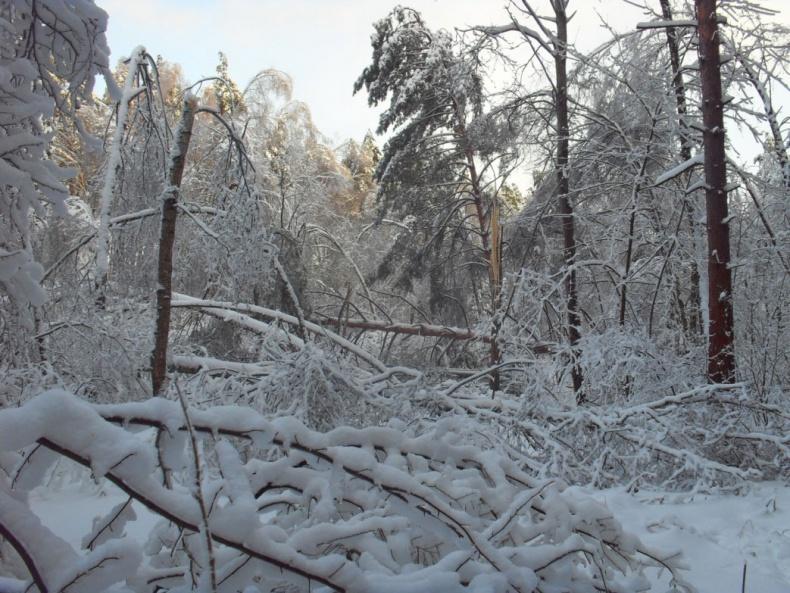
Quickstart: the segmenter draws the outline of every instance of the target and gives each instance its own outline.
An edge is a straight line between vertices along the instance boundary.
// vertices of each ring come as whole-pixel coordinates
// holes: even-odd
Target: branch
[[[690,169],[697,166],[704,164],[704,153],[698,153],[698,154],[667,171],[657,177],[654,184],[656,186],[661,185],[674,178],[679,176]]]
[[[174,299],[171,304],[172,307],[193,308],[201,309],[205,311],[212,310],[242,313],[250,313],[299,327],[302,323],[298,318],[278,311],[253,305],[197,299],[183,294],[173,293]],[[329,339],[338,345],[362,359],[380,372],[386,372],[387,366],[360,347],[339,335],[316,324],[305,320],[302,325],[306,330]]]
[[[43,579],[41,572],[38,568],[32,556],[28,551],[24,543],[16,537],[14,533],[0,520],[0,534],[5,540],[9,542],[12,547],[23,561],[32,579],[40,593],[48,593],[48,589]]]
[[[642,30],[661,28],[674,28],[697,27],[697,20],[654,20],[656,21],[641,22],[637,23],[636,28]]]
[[[514,21],[508,24],[497,26],[479,26],[472,29],[490,37],[495,37],[508,32],[519,32],[524,36],[532,39],[537,42],[540,46],[552,55],[556,52],[546,41],[541,34],[533,29],[529,28],[514,20]]]

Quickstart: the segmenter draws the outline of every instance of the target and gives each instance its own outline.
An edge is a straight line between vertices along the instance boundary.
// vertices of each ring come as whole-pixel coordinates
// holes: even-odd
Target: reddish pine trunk
[[[708,253],[708,298],[709,320],[708,379],[711,383],[732,383],[735,378],[733,307],[729,236],[724,126],[716,0],[695,0],[699,39],[699,57],[702,92],[704,135]]]
[[[172,265],[177,213],[177,203],[197,105],[197,99],[191,96],[185,98],[182,116],[177,132],[176,143],[172,150],[167,185],[163,194],[162,215],[158,262],[158,286],[156,292],[156,313],[155,342],[151,360],[152,367],[151,371],[153,395],[162,395],[165,387],[167,364],[167,350],[170,326],[172,291]]]

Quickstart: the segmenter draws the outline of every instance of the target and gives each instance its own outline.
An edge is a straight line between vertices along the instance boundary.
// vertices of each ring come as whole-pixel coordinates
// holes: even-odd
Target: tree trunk
[[[569,180],[568,176],[569,148],[568,98],[567,89],[567,19],[564,1],[556,0],[553,3],[557,29],[557,38],[554,44],[554,53],[556,76],[556,86],[555,107],[557,119],[557,133],[558,137],[556,170],[557,180],[557,191],[559,211],[562,221],[564,262],[567,268],[565,284],[567,303],[567,336],[571,348],[572,364],[571,372],[574,392],[578,403],[583,403],[585,398],[582,392],[582,372],[577,360],[580,331],[575,263],[576,253],[574,214],[569,195]]]
[[[107,167],[100,196],[99,215],[99,223],[97,231],[95,280],[95,301],[98,308],[104,309],[105,303],[105,291],[109,266],[110,232],[111,221],[110,217],[117,176],[122,166],[121,150],[129,113],[130,103],[138,92],[135,86],[138,67],[144,59],[145,51],[142,46],[137,46],[128,62],[127,73],[121,97],[117,106],[117,117],[116,126],[110,146]]]
[[[647,144],[646,151],[641,163],[639,171],[634,183],[631,196],[631,212],[629,218],[629,226],[624,271],[621,279],[622,285],[620,292],[619,325],[623,328],[625,324],[627,302],[627,290],[630,277],[633,255],[633,250],[635,226],[637,211],[637,203],[642,187],[642,180],[646,170],[650,155],[651,143],[655,133],[656,123],[656,116],[652,116],[651,129]]]
[[[472,196],[479,228],[483,255],[487,265],[489,274],[489,293],[491,306],[492,322],[489,362],[492,367],[500,363],[501,355],[497,342],[497,337],[501,327],[501,321],[499,317],[499,309],[501,304],[502,274],[501,234],[499,214],[499,206],[495,197],[492,201],[488,214],[486,215],[485,197],[481,185],[474,158],[474,150],[469,141],[463,111],[456,101],[454,107],[457,121],[456,130],[463,147],[470,183]],[[500,374],[495,370],[492,374],[492,390],[497,392],[500,388]]]
[[[681,156],[684,163],[692,158],[691,149],[690,131],[686,121],[687,107],[685,87],[681,67],[679,48],[676,29],[672,27],[666,27],[666,32],[672,70],[674,90],[679,129]],[[700,336],[703,332],[702,310],[700,296],[700,277],[696,257],[697,252],[696,213],[696,206],[691,196],[685,196],[687,221],[692,243],[692,255],[689,282],[690,301],[693,306],[689,316],[691,330],[695,336]],[[663,18],[667,21],[673,21],[670,0],[660,0]],[[690,175],[683,173],[683,179],[687,188]]]
[[[172,292],[172,265],[177,213],[177,202],[197,106],[197,99],[191,95],[186,95],[181,120],[176,134],[175,143],[171,151],[167,185],[163,193],[162,214],[158,262],[158,286],[156,292],[156,313],[155,342],[151,360],[152,387],[154,396],[162,395],[164,391],[167,367],[167,350],[170,324]]]
[[[708,380],[713,383],[732,383],[735,378],[733,306],[730,261],[729,221],[727,195],[725,142],[716,0],[695,0],[699,39],[699,58],[702,93],[702,106],[704,133],[707,227],[708,249],[708,305],[709,317]]]

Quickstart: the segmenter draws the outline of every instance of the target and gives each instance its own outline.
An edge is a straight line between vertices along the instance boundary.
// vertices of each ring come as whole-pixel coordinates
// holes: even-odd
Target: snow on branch
[[[474,27],[474,30],[490,37],[496,37],[508,32],[518,32],[523,36],[531,39],[535,41],[548,52],[553,55],[556,52],[547,40],[556,43],[556,38],[552,35],[545,37],[539,32],[522,24],[514,19],[512,22],[504,25],[496,26],[482,26]]]
[[[171,359],[172,366],[180,372],[191,373],[195,373],[203,371],[211,373],[236,373],[249,376],[261,376],[270,374],[275,369],[273,365],[260,362],[258,363],[245,363],[228,361],[206,356],[198,356],[174,355]]]
[[[20,407],[0,411],[0,455],[17,457],[15,477],[29,472],[27,479],[0,478],[0,522],[22,550],[43,550],[45,545],[67,546],[57,552],[58,561],[28,565],[38,591],[90,592],[124,580],[135,593],[193,588],[213,574],[217,593],[240,591],[253,584],[266,590],[364,592],[375,591],[524,592],[555,590],[630,592],[648,584],[641,570],[647,565],[669,569],[680,591],[691,591],[680,578],[678,556],[649,549],[624,532],[608,509],[579,492],[565,489],[559,481],[533,478],[506,452],[470,443],[462,424],[452,418],[420,426],[419,432],[404,425],[358,429],[344,427],[325,433],[314,432],[290,416],[268,420],[249,409],[232,406],[198,410],[164,399],[113,405],[91,405],[64,391],[52,389]],[[41,446],[91,469],[96,479],[106,479],[161,519],[145,547],[123,535],[123,524],[102,531],[101,544],[96,541],[97,528],[134,519],[124,508],[113,509],[84,539],[99,544],[82,557],[39,524],[35,530],[19,527],[32,519],[22,488],[32,488],[45,474],[39,463],[27,461]],[[209,538],[212,567],[199,552],[202,539]],[[207,502],[202,510],[195,496],[196,487]],[[163,484],[164,460],[173,479]],[[198,447],[201,472],[193,467]],[[162,439],[140,427],[156,428]]]
[[[470,330],[446,326],[426,324],[406,324],[402,323],[370,320],[372,321],[353,319],[339,319],[327,317],[321,320],[321,324],[326,324],[364,330],[388,332],[409,335],[446,338],[458,340],[477,340],[485,342],[491,342],[491,336]]]
[[[661,185],[672,179],[697,166],[704,164],[704,153],[698,153],[698,154],[658,176],[655,181],[656,186]]]
[[[117,121],[109,149],[109,155],[104,180],[100,194],[99,207],[99,222],[97,232],[97,240],[95,282],[97,290],[102,290],[107,278],[109,266],[110,232],[110,216],[116,188],[116,178],[121,167],[122,159],[121,149],[127,126],[127,119],[131,102],[138,93],[138,89],[135,85],[138,68],[143,61],[145,54],[145,50],[141,45],[133,50],[132,55],[128,62],[127,74],[122,93],[117,105]]]
[[[386,371],[386,365],[359,346],[317,324],[307,321],[302,321],[296,317],[282,312],[254,305],[197,299],[183,294],[175,293],[171,306],[175,308],[196,308],[221,317],[227,320],[241,322],[243,317],[228,315],[226,313],[249,313],[298,327],[302,326],[308,331],[327,338],[364,361],[380,372]],[[267,325],[248,317],[243,320],[243,324],[250,329],[266,331]]]
[[[373,367],[384,364],[374,359],[365,351],[360,352],[358,347],[341,336],[323,327],[323,324],[368,331],[376,331],[425,337],[445,338],[455,340],[476,340],[488,343],[492,340],[491,336],[467,329],[433,324],[409,324],[376,320],[342,319],[327,317],[317,321],[305,321],[305,329],[313,333],[327,337],[366,361],[370,362]],[[274,310],[248,304],[208,301],[204,301],[183,295],[178,295],[171,306],[176,307],[200,308],[204,310],[222,309],[250,313],[291,325],[298,325],[299,321],[296,317]],[[549,343],[536,343],[531,346],[534,353],[543,354],[552,352],[556,345]],[[248,325],[248,329],[257,329],[253,325]],[[227,315],[225,320],[232,320]],[[240,318],[234,318],[235,322]]]
[[[743,385],[707,385],[672,395],[622,408],[590,405],[575,410],[544,403],[524,408],[523,402],[503,397],[485,397],[459,384],[437,396],[437,402],[445,412],[456,412],[505,427],[507,432],[530,443],[531,456],[524,461],[541,475],[550,475],[548,468],[562,467],[562,476],[572,482],[602,487],[644,480],[655,488],[688,490],[707,487],[738,486],[754,480],[787,479],[790,466],[790,441],[786,436],[790,426],[790,417],[781,409],[762,403],[749,401],[742,392]]]
[[[657,20],[637,23],[636,28],[640,30],[662,28],[672,28],[697,27],[697,21],[692,19],[693,20]]]

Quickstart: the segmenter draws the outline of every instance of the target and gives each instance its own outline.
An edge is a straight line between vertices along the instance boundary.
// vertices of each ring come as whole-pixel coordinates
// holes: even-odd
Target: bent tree
[[[375,25],[372,62],[355,83],[355,92],[366,88],[371,106],[390,101],[381,118],[378,133],[394,129],[395,133],[386,145],[376,171],[379,204],[382,213],[392,212],[432,222],[421,230],[423,241],[417,248],[417,261],[441,258],[427,263],[433,281],[439,270],[448,268],[447,261],[460,253],[477,253],[475,267],[487,269],[488,305],[483,310],[494,317],[492,336],[496,334],[502,279],[497,187],[501,187],[506,173],[494,173],[496,163],[504,158],[509,133],[483,113],[484,99],[483,83],[475,62],[457,49],[448,32],[430,30],[416,11],[400,6]],[[500,354],[496,339],[490,340],[490,362],[493,367],[499,362]],[[420,266],[411,261],[406,274],[420,274]],[[451,244],[449,255],[442,245],[445,240]]]

